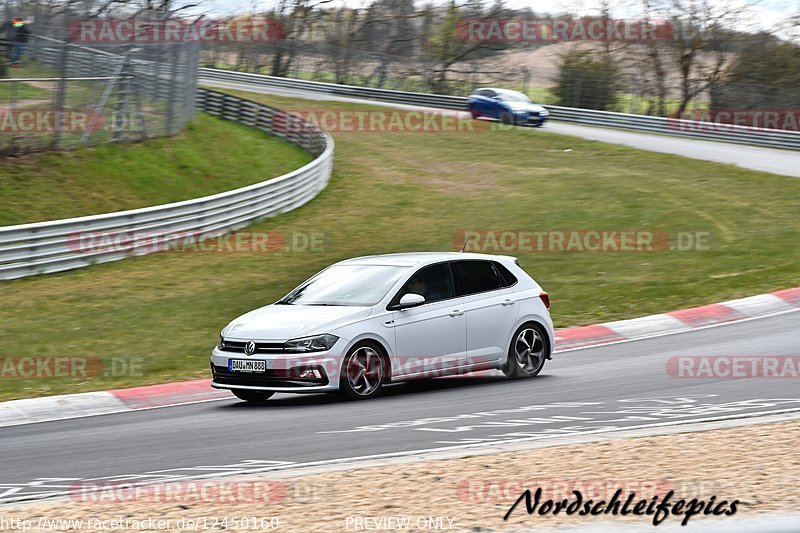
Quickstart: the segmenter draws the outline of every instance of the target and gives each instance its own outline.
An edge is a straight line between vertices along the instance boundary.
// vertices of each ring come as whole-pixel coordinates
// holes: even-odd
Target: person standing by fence
[[[22,19],[16,18],[0,27],[0,33],[5,32],[8,43],[8,59],[12,67],[19,67],[19,61],[27,45],[31,33]]]

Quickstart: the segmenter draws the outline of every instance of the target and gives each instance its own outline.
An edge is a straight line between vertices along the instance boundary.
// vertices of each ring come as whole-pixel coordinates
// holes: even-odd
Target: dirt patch
[[[28,99],[19,101],[14,104],[4,104],[0,105],[0,113],[5,113],[11,111],[15,109],[28,108],[45,105],[50,103],[50,100],[38,99]]]
[[[28,81],[27,84],[34,87],[47,90],[55,90],[56,86],[56,82],[52,81]]]
[[[414,161],[406,161],[408,165],[415,166],[418,171],[412,179],[417,183],[426,185],[442,192],[450,193],[456,191],[478,191],[502,188],[496,181],[508,170],[501,165],[490,163],[478,163],[474,164],[462,163],[425,161],[424,164]]]

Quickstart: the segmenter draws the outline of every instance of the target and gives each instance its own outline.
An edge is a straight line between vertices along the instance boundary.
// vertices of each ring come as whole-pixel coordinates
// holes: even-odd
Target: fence
[[[326,185],[332,172],[334,144],[331,137],[313,126],[286,128],[287,121],[301,120],[270,107],[202,88],[196,93],[198,110],[247,125],[297,144],[316,157],[312,162],[291,173],[243,188],[197,199],[141,209],[61,220],[4,227],[0,228],[0,280],[4,280],[83,267],[148,253],[154,250],[154,243],[165,245],[194,234],[200,239],[211,234],[220,234],[241,228],[255,221],[297,208],[315,197]],[[76,245],[84,235],[102,235],[106,244],[85,250]]]
[[[19,153],[54,149],[63,150],[109,142],[135,141],[178,133],[193,117],[200,49],[200,42],[182,42],[110,45],[104,46],[81,46],[50,37],[34,34],[21,63],[21,68],[7,68],[8,78],[0,80],[0,153]]]
[[[553,120],[655,133],[690,138],[795,150],[800,150],[800,132],[793,131],[757,128],[630,114],[555,106],[547,106]],[[424,93],[416,93],[307,81],[216,69],[200,68],[201,82],[263,86],[309,92],[417,106],[467,111],[468,98]]]

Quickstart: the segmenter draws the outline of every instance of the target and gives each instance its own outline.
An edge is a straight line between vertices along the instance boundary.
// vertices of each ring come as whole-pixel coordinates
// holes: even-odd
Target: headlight
[[[220,334],[218,340],[217,348],[221,350],[224,346],[224,339],[222,335],[223,334]]]
[[[284,350],[292,352],[309,352],[326,351],[332,348],[334,344],[338,341],[339,337],[329,334],[315,336],[289,340],[284,345]]]

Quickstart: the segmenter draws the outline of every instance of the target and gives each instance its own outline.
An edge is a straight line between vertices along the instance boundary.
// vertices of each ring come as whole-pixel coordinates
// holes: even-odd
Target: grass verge
[[[11,225],[130,209],[184,200],[212,194],[255,183],[295,170],[311,160],[311,156],[294,145],[251,128],[206,115],[200,115],[182,133],[170,138],[163,138],[122,146],[108,144],[95,148],[68,152],[37,154],[0,159],[0,225]]]
[[[0,400],[207,377],[207,358],[219,330],[235,316],[275,300],[308,276],[332,262],[352,256],[413,250],[453,250],[454,236],[466,229],[605,230],[648,229],[674,236],[677,232],[708,233],[708,249],[680,251],[669,248],[653,252],[517,253],[521,263],[552,295],[554,320],[559,327],[634,317],[796,286],[800,278],[797,237],[800,226],[800,180],[549,133],[547,129],[438,133],[338,133],[334,177],[326,190],[307,206],[252,226],[246,231],[277,231],[288,240],[322,235],[323,251],[276,251],[269,253],[161,253],[67,273],[3,283],[0,340],[3,356],[54,355],[141,358],[143,371],[129,375],[30,380],[4,378]],[[240,92],[253,99],[286,109],[344,110],[371,109],[357,104],[307,101]],[[224,142],[215,147],[223,165],[236,164],[234,143]]]

